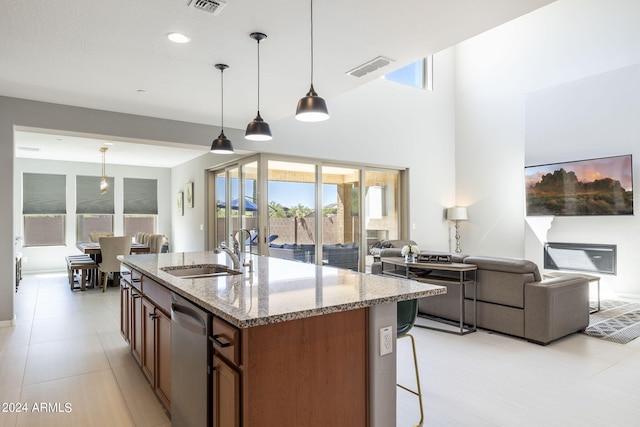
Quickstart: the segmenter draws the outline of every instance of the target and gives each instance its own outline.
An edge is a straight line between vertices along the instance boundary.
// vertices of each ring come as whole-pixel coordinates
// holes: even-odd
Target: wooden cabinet
[[[157,317],[155,320],[156,335],[155,336],[156,367],[155,384],[155,390],[159,398],[170,412],[171,382],[171,318],[161,311],[156,310]]]
[[[156,356],[155,351],[155,341],[156,333],[155,329],[156,307],[152,302],[145,298],[142,299],[142,313],[141,317],[142,327],[142,341],[141,368],[150,383],[155,386],[155,360]]]
[[[328,425],[366,427],[368,417],[367,388],[362,385],[367,384],[367,309],[358,309],[242,329],[238,329],[217,317],[213,316],[210,340],[213,352],[212,360],[213,376],[211,413],[214,427],[267,427],[286,426],[324,427]]]
[[[212,419],[214,427],[240,427],[240,382],[241,374],[233,367],[226,362],[220,357],[214,354],[213,359]]]
[[[237,328],[214,316],[212,320],[212,335],[210,339],[212,346],[212,372],[212,415],[213,427],[240,427],[241,406],[240,385],[241,380],[240,351],[240,330]]]
[[[130,345],[132,354],[134,358],[139,365],[142,363],[143,340],[142,331],[142,293],[137,289],[131,286],[130,293],[130,300],[129,307],[130,313],[129,317],[130,329]]]
[[[165,287],[133,270],[124,269],[127,271],[121,271],[121,332],[123,336],[129,343],[132,355],[168,412],[171,408],[171,343],[170,292]]]
[[[120,296],[120,328],[121,334],[127,343],[130,343],[130,323],[129,319],[130,307],[130,287],[129,282],[122,278],[121,277]]]

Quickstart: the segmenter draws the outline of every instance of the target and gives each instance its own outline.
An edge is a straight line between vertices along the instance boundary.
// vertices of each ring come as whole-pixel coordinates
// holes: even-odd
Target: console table
[[[454,263],[419,263],[405,262],[404,257],[384,257],[380,260],[383,275],[403,277],[413,280],[434,284],[455,285],[460,285],[460,319],[459,323],[453,323],[447,320],[421,314],[417,316],[443,323],[452,324],[459,327],[459,331],[456,331],[424,325],[416,324],[413,326],[462,335],[477,331],[477,293],[475,272],[478,266],[472,264]],[[464,286],[467,284],[473,285],[473,322],[472,326],[465,325]],[[473,272],[473,279],[468,278],[468,272]]]

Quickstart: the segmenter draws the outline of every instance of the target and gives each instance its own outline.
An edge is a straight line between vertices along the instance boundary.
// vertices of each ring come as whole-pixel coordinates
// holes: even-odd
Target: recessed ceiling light
[[[190,39],[189,37],[181,33],[176,32],[172,32],[167,34],[167,38],[171,41],[175,43],[179,43],[182,44],[187,43],[191,40]]]
[[[113,146],[114,144],[114,142],[104,142],[104,145],[107,146]]]

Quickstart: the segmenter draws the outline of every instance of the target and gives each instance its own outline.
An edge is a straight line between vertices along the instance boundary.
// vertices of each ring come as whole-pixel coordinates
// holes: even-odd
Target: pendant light
[[[215,64],[215,68],[220,69],[221,81],[221,130],[220,134],[217,138],[213,140],[210,152],[218,154],[233,154],[234,150],[231,142],[224,134],[224,85],[223,74],[224,70],[228,68],[228,65],[224,64]]]
[[[296,119],[301,121],[310,122],[315,122],[327,120],[329,115],[325,100],[317,95],[314,89],[313,82],[314,61],[313,44],[313,0],[311,0],[311,83],[309,92],[302,98],[298,101],[296,113]]]
[[[253,121],[249,123],[246,129],[245,138],[249,140],[258,141],[265,141],[272,140],[272,136],[269,124],[263,120],[260,114],[260,41],[266,38],[266,34],[258,32],[254,32],[249,35],[250,37],[257,41],[258,75],[258,82],[257,86],[258,90],[257,103],[257,114]]]
[[[106,175],[106,169],[105,160],[106,152],[108,149],[107,147],[103,147],[99,149],[102,154],[102,175],[100,181],[99,187],[100,191],[100,194],[103,195],[108,191],[108,179]]]

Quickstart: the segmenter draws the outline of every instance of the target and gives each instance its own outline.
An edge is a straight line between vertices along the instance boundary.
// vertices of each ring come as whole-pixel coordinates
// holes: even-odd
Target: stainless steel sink
[[[178,266],[174,266],[162,267],[161,270],[178,278],[188,279],[227,276],[242,274],[242,272],[237,270],[232,269],[224,265],[218,264],[199,264],[201,265]]]

